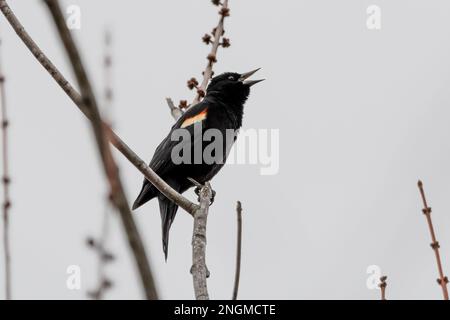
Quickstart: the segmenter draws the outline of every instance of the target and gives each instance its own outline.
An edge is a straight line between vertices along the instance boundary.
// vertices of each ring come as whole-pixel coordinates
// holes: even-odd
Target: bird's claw
[[[195,180],[191,178],[188,178],[188,180],[192,182],[196,187],[195,187],[194,191],[197,196],[197,201],[201,202],[200,201],[200,191],[204,186]],[[211,197],[209,206],[210,204],[211,206],[214,202],[214,201],[216,194],[215,189],[214,191],[211,187]]]
[[[210,207],[214,202],[216,194],[215,190],[211,189],[211,193],[212,193],[210,201]]]
[[[197,196],[199,201],[200,196],[200,192],[201,188],[200,187],[196,187],[194,190],[194,191]]]

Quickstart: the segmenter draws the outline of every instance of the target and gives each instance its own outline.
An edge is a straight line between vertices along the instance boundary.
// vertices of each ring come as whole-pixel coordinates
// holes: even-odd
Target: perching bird
[[[199,103],[191,107],[176,121],[167,137],[158,146],[149,165],[162,179],[181,194],[194,185],[188,178],[192,179],[201,184],[211,180],[223,166],[229,149],[234,142],[235,136],[231,140],[226,138],[227,129],[237,130],[242,126],[243,110],[244,104],[249,95],[251,86],[263,80],[245,80],[260,69],[257,69],[243,74],[233,73],[225,73],[213,78],[208,87],[204,99]],[[169,235],[169,231],[179,207],[161,193],[145,178],[141,191],[133,205],[133,211],[153,198],[158,197],[162,224],[162,239],[164,255],[167,261]],[[200,145],[203,151],[208,144],[204,142],[200,144],[198,140],[194,140],[194,127],[201,125],[202,134],[209,129],[218,129],[222,135],[223,139],[222,152],[218,153],[220,158],[223,154],[221,161],[206,161],[203,157],[194,159],[195,147]],[[172,151],[181,142],[173,137],[174,132],[181,129],[188,133],[192,138],[183,142],[190,144],[185,146],[193,151],[184,155],[184,150],[179,155],[189,156],[190,161],[181,162],[174,161]]]

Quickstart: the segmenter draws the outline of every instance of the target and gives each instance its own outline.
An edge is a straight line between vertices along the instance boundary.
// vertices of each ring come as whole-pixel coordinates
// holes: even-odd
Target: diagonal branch
[[[0,91],[1,101],[0,99],[2,122],[1,120],[2,134],[2,145],[3,175],[2,179],[3,183],[3,195],[4,199],[3,206],[3,241],[4,253],[5,275],[5,296],[6,300],[11,300],[11,263],[10,248],[9,225],[9,212],[11,207],[10,192],[9,188],[10,184],[9,167],[8,129],[9,125],[9,121],[7,115],[5,84],[5,77],[2,71],[1,60],[0,62]],[[1,39],[0,44],[1,46]]]
[[[213,1],[214,4],[222,7],[219,12],[220,18],[217,25],[213,30],[214,41],[211,41],[211,36],[206,33],[202,40],[207,44],[211,44],[211,50],[207,56],[208,63],[202,73],[203,77],[200,86],[195,78],[190,79],[187,86],[191,89],[197,88],[197,93],[192,103],[188,107],[187,101],[185,100],[180,101],[180,105],[177,108],[170,97],[165,99],[170,109],[172,117],[176,120],[180,118],[186,109],[200,102],[201,98],[205,95],[207,86],[213,75],[213,66],[217,61],[217,54],[219,46],[229,47],[230,45],[229,39],[223,38],[224,30],[224,19],[230,15],[230,11],[228,5],[228,0],[224,0],[222,4],[220,1]]]
[[[422,181],[418,180],[418,186],[421,196],[424,208],[422,210],[426,217],[430,233],[432,240],[431,246],[435,254],[438,270],[439,275],[439,279],[437,279],[438,284],[441,286],[443,293],[444,300],[449,300],[449,296],[448,292],[447,283],[449,282],[448,277],[444,276],[439,249],[440,247],[439,242],[437,241],[432,221],[431,216],[431,207],[429,207],[426,199]]]
[[[25,30],[23,26],[14,14],[5,0],[0,0],[0,9],[19,37],[39,62],[54,79],[57,83],[88,119],[92,121],[92,117],[89,110],[85,108],[81,95],[77,92],[61,73],[48,58]],[[168,198],[192,215],[198,206],[187,199],[178,193],[156,174],[107,124],[103,124],[108,138],[115,148],[125,156],[145,177],[151,183],[162,193]]]
[[[150,182],[162,193],[193,216],[197,217],[194,221],[194,229],[200,232],[194,232],[193,243],[193,258],[194,262],[193,269],[194,286],[196,293],[196,297],[203,298],[208,298],[208,294],[206,288],[206,266],[205,259],[206,237],[206,217],[212,190],[203,192],[204,198],[198,206],[181,195],[172,188],[153,171],[125,142],[121,140],[107,124],[101,123],[106,136],[110,141],[145,177]],[[63,90],[89,120],[94,121],[91,111],[85,106],[85,102],[81,95],[76,91],[60,72],[47,57],[28,34],[5,0],[0,0],[0,9],[19,37],[39,62],[54,79]],[[134,222],[127,220],[126,229],[133,229]],[[211,75],[207,76],[205,72],[206,79],[204,83],[205,88]],[[221,34],[220,29],[216,34]],[[209,199],[206,206],[206,198]],[[222,22],[222,33],[223,31],[223,20]],[[129,210],[128,207],[123,210]]]
[[[183,112],[181,108],[176,106],[175,105],[173,101],[170,97],[167,97],[166,100],[168,106],[170,110],[172,116],[175,120],[175,121],[179,119],[183,114]]]
[[[57,0],[44,0],[48,7],[52,16],[71,63],[79,86],[82,94],[83,108],[90,117],[98,149],[103,165],[104,170],[109,182],[111,189],[111,199],[114,205],[120,213],[121,220],[127,235],[129,244],[133,252],[140,275],[145,294],[147,299],[158,299],[157,293],[152,273],[144,247],[130,210],[114,158],[113,158],[109,144],[106,138],[108,133],[104,130],[106,127],[103,122],[100,115],[98,105],[85,69],[82,63],[80,55],[75,43],[67,26],[61,9]]]
[[[203,72],[203,79],[197,91],[197,94],[192,103],[193,106],[198,103],[206,91],[207,86],[213,74],[213,64],[217,62],[217,53],[218,49],[221,44],[221,39],[224,33],[224,19],[229,16],[228,0],[223,0],[222,7],[219,13],[220,17],[218,24],[215,28],[214,36],[214,40],[212,44],[211,50],[207,58],[208,62],[204,71]]]
[[[236,260],[236,264],[235,277],[233,293],[232,300],[237,300],[239,286],[240,278],[241,262],[242,240],[242,206],[240,201],[237,201],[236,211],[237,213],[237,237]]]

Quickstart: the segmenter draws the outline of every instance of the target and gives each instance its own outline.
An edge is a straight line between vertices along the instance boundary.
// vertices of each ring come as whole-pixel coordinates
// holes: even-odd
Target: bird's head
[[[207,89],[207,95],[213,95],[218,96],[225,101],[233,103],[242,104],[246,101],[250,92],[250,87],[259,82],[263,81],[265,79],[257,80],[247,80],[249,77],[259,70],[259,67],[258,69],[248,72],[242,74],[230,72],[224,73],[213,78],[210,83]]]

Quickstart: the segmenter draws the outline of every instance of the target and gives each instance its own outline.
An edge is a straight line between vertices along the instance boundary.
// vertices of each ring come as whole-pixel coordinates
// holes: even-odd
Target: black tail
[[[160,211],[162,223],[162,239],[163,249],[165,256],[165,260],[167,261],[168,254],[169,232],[177,211],[178,205],[175,204],[170,200],[161,194],[158,199],[159,201]]]
[[[132,211],[138,208],[153,198],[157,195],[157,189],[150,183],[146,180],[145,180],[143,184],[142,188],[140,192],[132,207]]]

